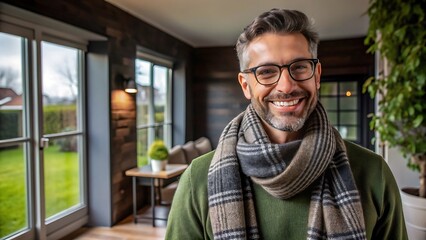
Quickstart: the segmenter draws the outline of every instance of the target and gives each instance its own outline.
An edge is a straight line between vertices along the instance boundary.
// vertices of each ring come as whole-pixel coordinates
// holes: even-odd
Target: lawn
[[[28,227],[27,220],[28,216],[27,213],[26,166],[23,155],[23,148],[15,148],[17,149],[0,150],[0,238],[19,230]],[[60,152],[58,146],[51,146],[45,150],[45,185],[46,217],[53,215],[79,203],[80,199],[79,188],[79,164],[77,152]]]

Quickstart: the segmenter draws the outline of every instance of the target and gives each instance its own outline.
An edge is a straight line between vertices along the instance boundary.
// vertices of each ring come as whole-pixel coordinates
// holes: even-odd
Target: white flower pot
[[[153,172],[157,172],[164,171],[166,169],[167,161],[168,160],[157,160],[151,159],[151,167]]]
[[[407,193],[407,189],[402,189],[401,194],[402,202],[406,226],[409,239],[415,240],[418,239],[426,239],[426,198],[423,198]]]

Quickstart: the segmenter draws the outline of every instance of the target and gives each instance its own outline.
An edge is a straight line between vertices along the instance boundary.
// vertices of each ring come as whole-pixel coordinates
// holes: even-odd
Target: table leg
[[[151,178],[151,199],[152,215],[152,222],[154,228],[155,226],[155,185],[154,181],[155,183],[155,178]]]
[[[136,181],[136,177],[132,177],[133,196],[133,211],[134,223],[137,223],[137,195],[136,191],[137,187]]]

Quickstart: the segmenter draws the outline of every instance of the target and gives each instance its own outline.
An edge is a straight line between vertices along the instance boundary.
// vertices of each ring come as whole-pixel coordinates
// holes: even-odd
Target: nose
[[[284,93],[291,93],[294,89],[296,85],[296,81],[293,80],[289,74],[288,69],[286,68],[282,68],[281,71],[281,75],[275,87],[276,89],[277,90]]]

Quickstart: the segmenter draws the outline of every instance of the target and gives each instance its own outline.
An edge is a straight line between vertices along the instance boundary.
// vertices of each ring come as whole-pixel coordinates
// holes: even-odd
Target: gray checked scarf
[[[317,106],[307,120],[304,129],[304,136],[301,140],[284,144],[277,144],[271,143],[261,124],[259,119],[251,105],[242,113],[230,122],[223,131],[209,169],[208,178],[208,191],[209,211],[214,235],[214,239],[260,239],[261,235],[257,225],[251,181],[260,185],[271,195],[280,199],[288,199],[303,191],[312,184],[315,186],[311,197],[307,230],[307,239],[366,239],[364,221],[360,199],[352,174],[346,154],[344,143],[337,131],[329,124],[326,113],[319,101]]]

